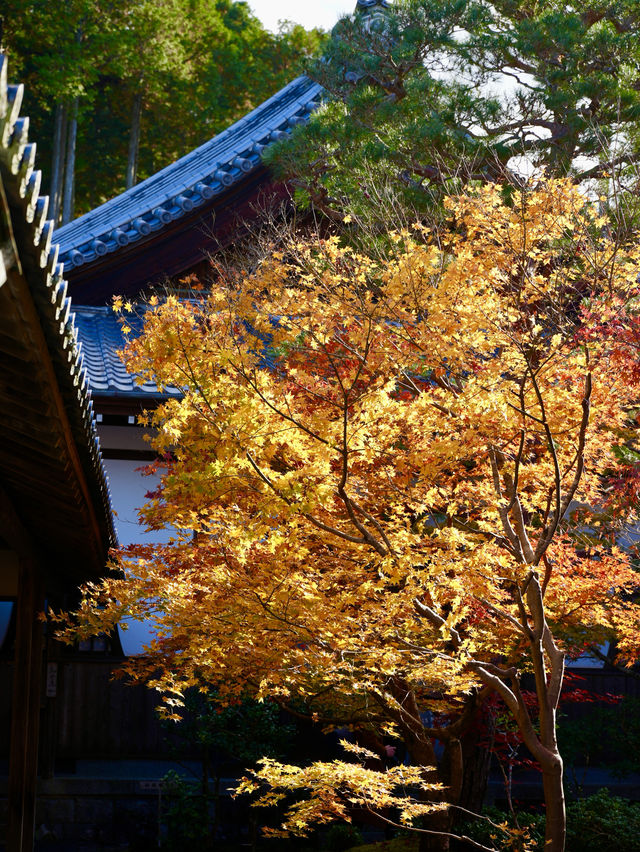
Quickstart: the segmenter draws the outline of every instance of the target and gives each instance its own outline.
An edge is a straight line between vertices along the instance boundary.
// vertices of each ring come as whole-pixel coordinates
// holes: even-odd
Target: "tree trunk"
[[[531,612],[534,628],[531,634],[530,645],[538,702],[540,741],[542,749],[537,755],[543,774],[543,787],[546,813],[545,852],[565,852],[566,818],[563,785],[563,763],[558,749],[556,728],[557,710],[564,678],[564,654],[557,646],[546,620],[542,590],[537,573],[531,575],[526,594],[526,599]]]
[[[142,103],[143,101],[142,90],[133,99],[131,118],[131,124],[126,179],[126,189],[131,188],[137,181],[137,173],[141,123]]]
[[[485,706],[481,705],[474,713],[473,721],[468,729],[461,737],[462,774],[459,797],[457,803],[462,810],[454,810],[451,823],[453,835],[464,834],[470,819],[465,810],[479,815],[483,809],[491,764],[493,743],[495,735],[495,720],[493,714],[488,713]],[[450,844],[452,852],[468,852],[470,847],[466,841],[452,839]]]
[[[450,852],[451,811],[447,809],[432,814],[423,818],[421,827],[434,834],[425,833],[419,835],[419,852]],[[405,734],[405,741],[413,764],[433,768],[425,770],[426,779],[430,782],[442,781],[441,774],[437,767],[437,760],[434,748],[429,738],[420,738]],[[449,790],[445,788],[441,793],[425,794],[425,798],[431,801],[448,801]]]
[[[485,706],[481,705],[475,712],[473,722],[461,738],[462,750],[462,759],[464,770],[462,782],[462,787],[458,804],[467,810],[478,813],[482,810],[486,794],[491,763],[492,751],[495,734],[495,717],[487,711]]]
[[[60,215],[61,190],[64,171],[65,145],[67,124],[67,113],[66,106],[62,103],[57,103],[55,112],[54,137],[53,141],[51,175],[50,192],[50,205],[49,212],[56,228]]]
[[[62,225],[67,224],[73,217],[73,202],[75,167],[75,158],[77,131],[78,111],[79,100],[77,96],[72,103],[71,114],[69,121],[67,147],[62,213]]]
[[[566,822],[565,803],[563,785],[563,763],[558,754],[557,762],[548,768],[543,766],[543,787],[546,813],[545,844],[544,848],[545,852],[564,852],[566,836]]]

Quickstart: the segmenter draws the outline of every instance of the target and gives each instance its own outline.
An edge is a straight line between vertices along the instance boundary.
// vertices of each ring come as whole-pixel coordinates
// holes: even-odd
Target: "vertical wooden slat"
[[[18,598],[14,668],[9,774],[9,802],[7,852],[30,852],[33,848],[38,751],[38,742],[41,686],[42,680],[42,644],[43,629],[37,615],[43,609],[44,599],[42,580],[36,562],[22,558],[21,562]]]

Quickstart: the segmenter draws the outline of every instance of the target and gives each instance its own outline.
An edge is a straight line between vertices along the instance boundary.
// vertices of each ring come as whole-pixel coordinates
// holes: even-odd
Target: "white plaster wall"
[[[138,521],[138,510],[145,501],[145,494],[155,489],[158,483],[158,476],[144,476],[140,469],[148,463],[138,460],[104,459],[104,465],[108,475],[112,502],[115,513],[115,525],[120,545],[139,543],[149,544],[166,542],[170,537],[170,531],[148,531]],[[142,646],[152,638],[154,634],[151,623],[132,620],[127,621],[127,629],[119,628],[119,635],[125,655],[133,655],[141,652]]]
[[[119,543],[123,545],[138,543],[160,543],[168,541],[170,537],[170,531],[148,531],[139,523],[138,510],[144,503],[146,493],[156,489],[159,480],[158,476],[144,476],[140,469],[149,463],[138,460],[104,459],[104,465],[108,475],[112,502],[116,514],[115,522]]]

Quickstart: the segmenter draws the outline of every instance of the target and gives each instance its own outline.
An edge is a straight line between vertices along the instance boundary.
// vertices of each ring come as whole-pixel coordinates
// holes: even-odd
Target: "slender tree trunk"
[[[486,794],[491,763],[493,742],[495,734],[495,720],[492,714],[487,713],[483,705],[475,711],[470,728],[460,737],[461,749],[461,773],[460,794],[456,803],[464,810],[454,810],[452,817],[452,831],[453,835],[466,834],[466,828],[469,822],[469,816],[465,811],[478,814],[482,812]],[[450,846],[456,852],[468,852],[470,847],[466,841],[452,839]]]
[[[450,809],[439,811],[423,818],[423,828],[434,834],[427,833],[419,835],[419,852],[449,852],[450,847],[451,815]],[[430,782],[442,781],[441,774],[437,767],[437,759],[431,740],[426,737],[417,737],[406,731],[404,738],[413,764],[433,768],[425,771],[426,778]],[[428,800],[433,801],[450,801],[449,792],[446,787],[441,793],[428,794]]]
[[[564,852],[566,839],[566,816],[563,783],[563,762],[558,748],[556,732],[557,699],[550,695],[549,682],[547,682],[543,693],[538,692],[539,707],[546,701],[545,712],[539,715],[540,731],[540,738],[546,753],[544,758],[539,761],[542,770],[544,799],[546,815],[545,820],[545,852]],[[552,663],[549,681],[553,679],[554,667]],[[556,693],[559,698],[561,682]]]
[[[566,837],[566,821],[565,802],[563,784],[563,765],[559,754],[556,762],[548,767],[543,767],[543,787],[546,813],[545,836],[544,852],[564,852]]]
[[[53,143],[51,173],[50,196],[50,215],[56,227],[58,223],[60,212],[61,189],[64,170],[66,127],[66,106],[62,103],[57,103],[55,111],[54,136]]]
[[[538,758],[543,772],[543,787],[546,813],[545,852],[564,852],[566,832],[566,818],[563,785],[563,764],[558,748],[556,727],[558,706],[564,678],[564,655],[557,645],[546,620],[543,595],[538,576],[536,572],[531,576],[526,593],[533,629],[530,636],[531,657],[533,665],[539,712],[539,734],[542,750]]]
[[[79,100],[77,96],[73,101],[69,121],[64,186],[62,212],[62,225],[67,224],[73,217],[73,200],[75,169],[75,158],[77,131],[78,111]]]
[[[126,174],[126,189],[131,188],[137,181],[138,157],[139,151],[141,120],[143,97],[141,90],[134,96],[131,115],[131,124],[127,167]]]
[[[495,734],[495,717],[488,712],[486,706],[481,704],[475,711],[468,729],[461,735],[462,759],[464,771],[460,796],[458,803],[467,810],[478,813],[482,810],[486,794],[491,763],[492,751]]]
[[[545,852],[565,852],[566,818],[563,787],[563,766],[557,743],[556,730],[556,715],[564,676],[564,654],[557,646],[546,621],[543,604],[543,599],[537,572],[532,572],[527,581],[526,599],[529,606],[530,618],[526,613],[522,596],[520,600],[523,630],[528,636],[536,684],[539,732],[535,728],[521,689],[517,669],[501,670],[492,664],[481,663],[477,669],[487,685],[492,685],[503,699],[515,718],[524,742],[540,765],[543,776],[543,788],[546,813]],[[512,684],[510,688],[506,682],[508,678]]]

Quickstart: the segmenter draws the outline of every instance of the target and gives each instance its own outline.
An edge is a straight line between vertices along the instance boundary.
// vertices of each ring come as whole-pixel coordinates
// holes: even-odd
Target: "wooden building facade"
[[[47,199],[40,196],[40,173],[34,170],[35,146],[28,140],[28,119],[19,116],[23,87],[7,85],[7,58],[0,56],[0,599],[13,603],[14,623],[9,669],[11,678],[2,705],[10,708],[10,726],[6,849],[16,852],[32,849],[33,843],[38,749],[43,697],[47,689],[54,692],[58,672],[46,659],[46,634],[42,615],[50,605],[61,604],[70,588],[103,573],[107,551],[115,542],[108,491],[101,460],[88,384],[78,355],[70,305],[56,247],[52,243],[52,223],[47,221]]]

